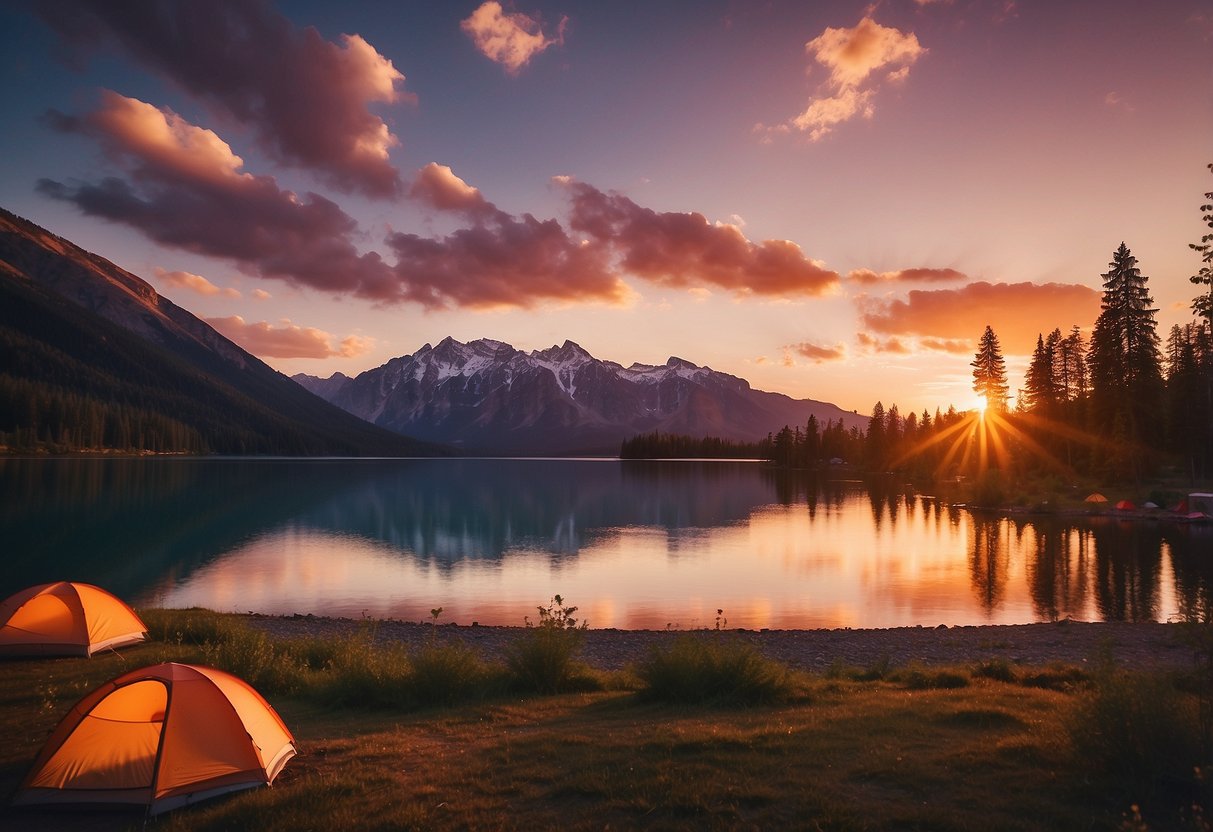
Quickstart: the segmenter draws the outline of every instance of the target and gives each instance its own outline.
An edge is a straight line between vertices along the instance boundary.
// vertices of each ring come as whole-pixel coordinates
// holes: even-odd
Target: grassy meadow
[[[951,667],[835,666],[820,676],[788,670],[720,632],[691,633],[623,672],[602,673],[575,660],[581,629],[557,606],[496,662],[486,662],[470,650],[433,644],[412,652],[372,645],[369,633],[345,639],[278,640],[248,628],[240,618],[199,611],[146,611],[153,642],[96,658],[6,661],[0,674],[0,798],[8,802],[51,729],[75,702],[98,684],[134,668],[167,660],[211,664],[246,678],[273,704],[295,735],[299,752],[271,788],[240,793],[167,814],[148,824],[165,830],[494,829],[780,829],[865,830],[1208,829],[1203,812],[1209,793],[1202,776],[1201,685],[1195,675],[1139,674],[1094,660],[1087,669],[1065,666],[1031,668],[1000,662]],[[0,828],[135,829],[143,825],[142,813],[11,809],[0,809]]]

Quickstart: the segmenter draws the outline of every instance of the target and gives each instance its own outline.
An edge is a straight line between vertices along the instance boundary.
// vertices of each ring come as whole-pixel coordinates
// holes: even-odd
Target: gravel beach
[[[1066,620],[1058,622],[1011,625],[814,630],[728,630],[723,634],[753,643],[767,656],[799,669],[820,672],[837,662],[865,668],[887,657],[895,667],[913,662],[928,665],[968,664],[998,658],[1027,666],[1042,666],[1057,662],[1080,665],[1092,663],[1108,651],[1122,666],[1145,669],[1188,668],[1192,663],[1192,651],[1182,643],[1178,625],[1154,623],[1089,623]],[[280,638],[341,637],[369,631],[378,642],[418,646],[435,637],[440,643],[457,642],[473,647],[486,659],[495,659],[523,628],[509,627],[438,625],[392,620],[359,620],[303,616],[269,616],[253,614],[245,617],[252,626]],[[652,631],[588,629],[580,658],[592,666],[604,670],[620,669],[644,657],[651,648],[668,643],[686,631]]]

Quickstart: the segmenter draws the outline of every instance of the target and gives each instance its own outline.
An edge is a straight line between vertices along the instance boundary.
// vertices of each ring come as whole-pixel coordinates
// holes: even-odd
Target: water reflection
[[[1209,603],[1213,586],[1213,528],[1095,518],[1002,517],[968,512],[916,494],[900,483],[839,481],[733,463],[658,463],[558,460],[9,460],[0,460],[0,539],[6,543],[0,594],[59,577],[95,582],[138,602],[225,609],[423,618],[439,604],[456,620],[515,624],[555,592],[573,599],[598,627],[711,626],[717,608],[725,608],[732,627],[781,627],[930,625],[1062,619],[1157,620]]]

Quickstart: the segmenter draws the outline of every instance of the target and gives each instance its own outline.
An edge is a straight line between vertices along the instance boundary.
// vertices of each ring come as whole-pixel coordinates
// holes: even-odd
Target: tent
[[[57,582],[28,588],[11,596],[0,605],[0,656],[31,655],[77,655],[90,656],[101,650],[128,645],[146,639],[147,628],[129,606],[105,590],[85,583]]]
[[[1115,509],[1123,511],[1132,511],[1136,509],[1136,507],[1131,501],[1122,499],[1115,504]]]
[[[130,672],[101,686],[81,700],[54,730],[13,801],[15,805],[54,803],[98,804],[103,803],[144,805],[152,815],[228,792],[270,784],[296,752],[292,735],[272,707],[246,682],[221,670],[176,663],[165,663]]]
[[[1107,498],[1096,491],[1085,498],[1085,502],[1092,503],[1107,503]]]

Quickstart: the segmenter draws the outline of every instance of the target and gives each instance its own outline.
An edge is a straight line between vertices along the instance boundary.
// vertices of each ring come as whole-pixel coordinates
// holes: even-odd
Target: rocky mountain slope
[[[436,449],[362,422],[310,393],[231,342],[196,317],[162,297],[142,279],[9,212],[0,210],[0,450],[102,450],[309,455],[407,455],[431,453]]]
[[[499,341],[484,339],[464,343],[448,338],[349,379],[338,375],[325,379],[299,374],[294,380],[341,408],[374,424],[416,437],[487,453],[586,454],[615,453],[624,438],[653,431],[754,441],[786,425],[804,425],[813,414],[824,427],[827,419],[866,426],[867,419],[827,403],[753,390],[745,380],[673,356],[663,365],[633,364],[629,367],[596,358],[573,342],[527,353]]]

